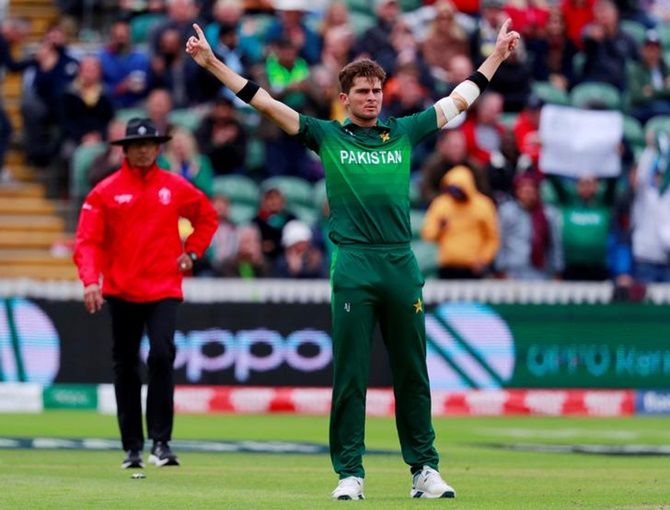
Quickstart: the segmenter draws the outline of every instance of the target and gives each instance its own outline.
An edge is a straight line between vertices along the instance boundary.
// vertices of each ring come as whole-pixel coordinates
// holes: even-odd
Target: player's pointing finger
[[[202,40],[204,39],[204,34],[202,30],[198,24],[196,23],[195,23],[192,25],[199,39]]]

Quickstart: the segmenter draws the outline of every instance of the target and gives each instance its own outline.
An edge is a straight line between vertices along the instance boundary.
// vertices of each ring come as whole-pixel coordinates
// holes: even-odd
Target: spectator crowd
[[[76,209],[87,191],[119,167],[124,153],[105,141],[119,137],[128,119],[139,115],[151,118],[160,131],[172,136],[159,159],[159,166],[182,175],[210,197],[219,215],[219,226],[206,256],[194,268],[195,275],[249,278],[326,278],[333,247],[329,239],[322,165],[307,149],[260,116],[185,55],[184,46],[194,21],[200,23],[214,51],[229,67],[263,85],[274,96],[304,114],[343,121],[346,114],[338,99],[338,71],[348,62],[363,55],[378,61],[387,73],[382,116],[404,116],[427,108],[469,76],[492,51],[499,28],[507,17],[522,35],[522,46],[500,69],[476,105],[414,151],[410,191],[413,245],[425,274],[442,278],[503,278],[529,280],[615,280],[619,285],[670,281],[670,66],[670,12],[667,1],[593,0],[389,0],[359,1],[121,0],[112,19],[99,28],[99,43],[78,40],[83,1],[58,2],[64,13],[76,21],[71,25],[53,24],[35,47],[22,44],[29,20],[7,18],[0,34],[0,67],[23,74],[22,105],[24,146],[29,163],[43,170],[51,196],[68,199]],[[11,126],[0,104],[0,158],[4,159]],[[22,46],[24,59],[15,58],[14,47]]]

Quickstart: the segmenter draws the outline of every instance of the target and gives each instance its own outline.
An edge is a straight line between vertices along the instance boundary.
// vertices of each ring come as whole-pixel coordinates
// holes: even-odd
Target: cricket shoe
[[[455,490],[443,480],[439,472],[432,468],[424,466],[421,471],[414,474],[412,480],[412,488],[409,495],[413,498],[427,498],[431,499],[444,498],[455,498]]]
[[[140,451],[136,450],[130,450],[127,452],[127,456],[122,463],[121,467],[122,469],[139,468],[144,468],[144,463],[143,463]]]
[[[180,463],[177,457],[171,450],[167,442],[155,441],[148,460],[150,464],[154,464],[158,467],[167,466],[179,466]]]
[[[332,498],[338,500],[365,500],[363,492],[363,478],[351,476],[339,480],[336,488],[331,493]]]

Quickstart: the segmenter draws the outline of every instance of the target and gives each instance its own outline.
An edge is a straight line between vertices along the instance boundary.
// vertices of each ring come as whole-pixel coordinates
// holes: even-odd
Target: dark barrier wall
[[[513,388],[670,388],[670,306],[643,304],[545,305],[491,305],[472,303],[447,303],[427,308],[428,363],[433,389]],[[182,303],[179,311],[176,368],[178,384],[309,386],[330,386],[332,351],[330,335],[330,310],[328,304],[219,303],[211,304]],[[107,310],[93,316],[86,313],[80,301],[9,298],[0,301],[0,381],[26,381],[44,383],[108,383],[112,381],[110,324]],[[371,386],[386,387],[392,385],[382,341],[375,339],[370,380]],[[146,357],[147,341],[143,342],[142,357]]]

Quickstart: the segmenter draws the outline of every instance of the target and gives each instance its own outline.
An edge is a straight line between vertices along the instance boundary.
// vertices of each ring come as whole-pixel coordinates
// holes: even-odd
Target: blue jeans
[[[657,263],[636,261],[635,266],[635,278],[639,281],[645,283],[661,283],[670,282],[670,265]]]

